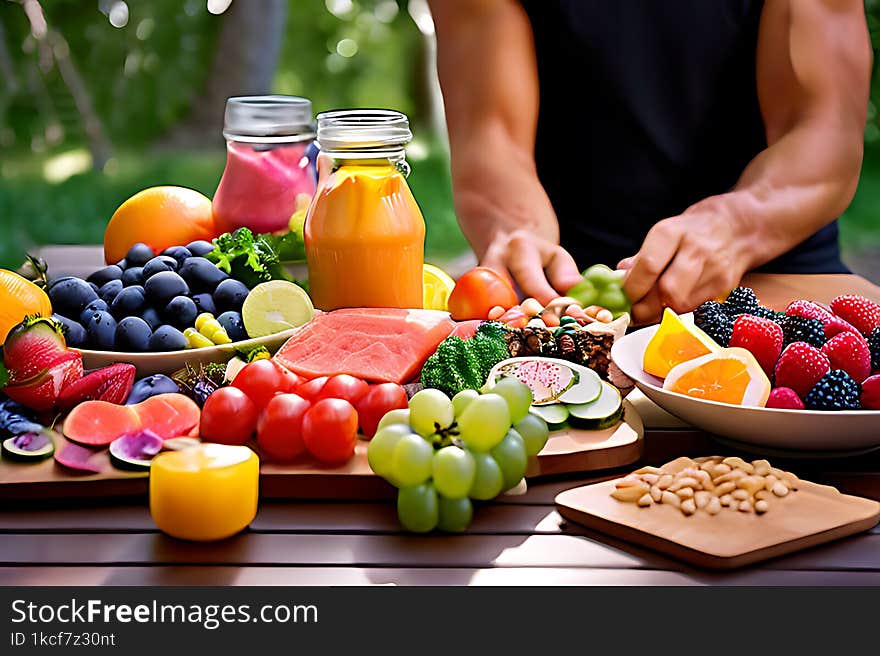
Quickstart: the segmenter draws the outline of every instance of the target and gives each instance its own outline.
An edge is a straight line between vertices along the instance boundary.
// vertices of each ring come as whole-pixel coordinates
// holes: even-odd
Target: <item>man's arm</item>
[[[757,54],[757,84],[768,145],[745,169],[734,191],[705,199],[681,214],[654,225],[637,255],[620,264],[632,268],[624,287],[634,302],[633,317],[644,322],[657,317],[664,305],[683,312],[735,286],[746,271],[761,265],[791,249],[844,211],[856,190],[863,151],[863,137],[869,91],[872,54],[862,0],[767,0],[762,13]]]
[[[559,228],[553,208],[538,178],[534,160],[534,149],[538,110],[538,76],[530,24],[519,0],[433,0],[430,4],[438,36],[438,68],[444,96],[452,159],[452,175],[456,212],[462,229],[482,264],[510,273],[526,294],[548,301],[581,279],[572,258],[559,246]]]

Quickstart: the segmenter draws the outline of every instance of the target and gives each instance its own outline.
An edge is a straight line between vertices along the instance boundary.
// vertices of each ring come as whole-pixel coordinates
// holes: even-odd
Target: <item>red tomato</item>
[[[257,425],[257,442],[266,456],[273,460],[280,461],[292,460],[306,451],[302,436],[302,423],[304,415],[310,407],[310,403],[295,393],[284,393],[277,395],[270,400]]]
[[[347,374],[339,374],[329,378],[314,399],[319,400],[325,398],[336,398],[346,400],[353,405],[369,390],[369,384],[362,380]]]
[[[408,398],[404,388],[397,384],[391,382],[372,386],[356,405],[362,433],[371,439],[376,431],[378,423],[387,412],[394,409],[404,409],[408,407]]]
[[[328,377],[323,376],[304,382],[300,383],[296,391],[301,396],[307,400],[311,401],[315,399],[329,379]]]
[[[340,464],[350,459],[354,452],[357,439],[358,415],[354,407],[346,400],[329,398],[317,401],[306,413],[302,425],[302,435],[306,448],[317,459],[326,463]]]
[[[486,267],[477,267],[472,269],[459,278],[448,300],[448,307],[453,319],[458,320],[486,319],[490,310],[496,306],[500,306],[507,310],[517,304],[517,296],[510,282],[493,270]]]
[[[201,438],[205,440],[224,444],[243,445],[249,440],[256,429],[259,411],[254,402],[241,390],[235,387],[222,387],[210,395],[207,399],[202,410],[199,431]]]
[[[265,409],[272,397],[279,393],[292,391],[298,383],[298,378],[292,378],[296,376],[270,359],[260,359],[252,362],[245,366],[234,379],[232,386],[241,390],[253,401],[260,410]]]

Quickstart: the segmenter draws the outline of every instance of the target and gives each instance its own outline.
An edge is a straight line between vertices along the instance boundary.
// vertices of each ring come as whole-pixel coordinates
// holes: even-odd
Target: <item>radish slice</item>
[[[102,470],[100,453],[77,444],[68,442],[55,452],[55,458],[56,462],[70,469],[85,473],[100,473]]]
[[[163,446],[163,439],[150,430],[142,430],[134,433],[130,433],[118,438],[111,443],[109,449],[111,461],[116,467],[123,469],[149,469],[152,460],[161,450]]]

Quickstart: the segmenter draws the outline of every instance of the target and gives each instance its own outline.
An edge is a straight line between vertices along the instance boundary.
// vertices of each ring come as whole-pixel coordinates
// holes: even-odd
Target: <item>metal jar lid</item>
[[[323,112],[317,116],[317,141],[322,151],[358,151],[367,152],[399,150],[412,140],[412,136],[407,115],[397,111],[380,109],[352,109]]]
[[[278,95],[267,95],[263,96],[242,96],[229,98],[226,104],[223,135],[226,139],[262,143],[275,143],[301,141],[314,139],[315,135],[311,101],[301,97]]]

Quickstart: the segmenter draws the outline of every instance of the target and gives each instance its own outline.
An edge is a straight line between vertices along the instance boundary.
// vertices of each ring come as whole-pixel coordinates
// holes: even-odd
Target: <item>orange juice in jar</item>
[[[318,114],[319,184],[305,221],[304,236],[311,297],[316,307],[325,310],[347,307],[378,307],[421,308],[425,226],[423,217],[406,181],[405,145],[412,139],[407,117],[399,112],[383,110],[343,110]]]

